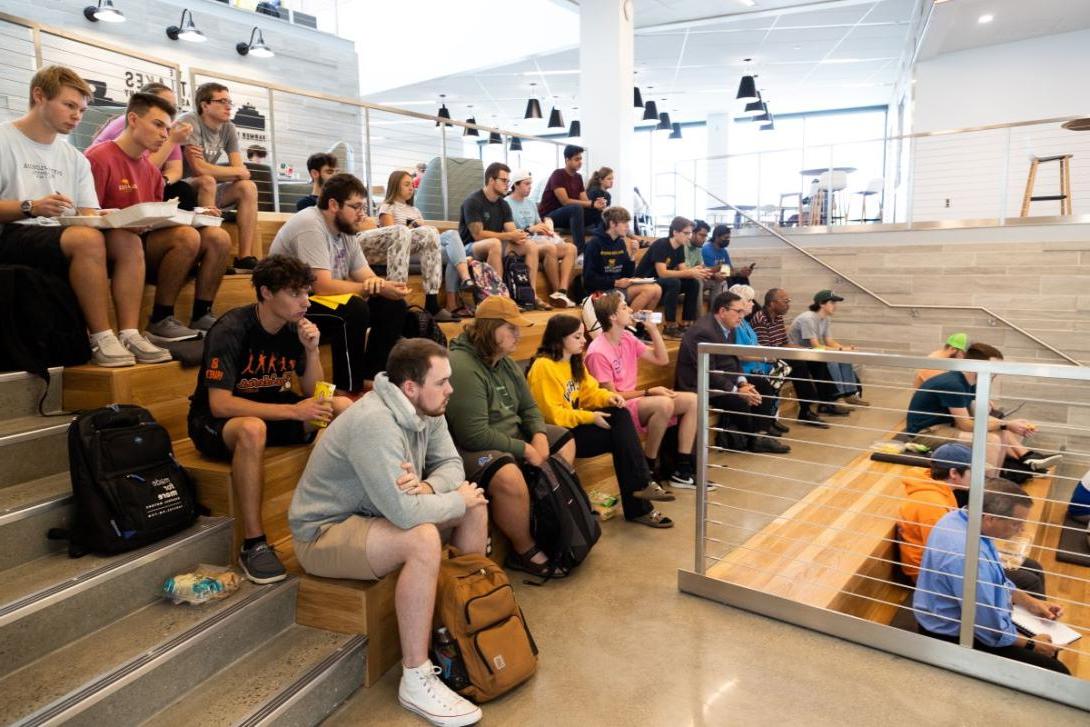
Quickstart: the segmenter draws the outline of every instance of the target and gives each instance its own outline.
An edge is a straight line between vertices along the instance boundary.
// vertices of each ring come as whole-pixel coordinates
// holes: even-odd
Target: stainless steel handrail
[[[989,308],[982,306],[949,305],[937,304],[907,304],[891,302],[883,297],[789,239],[778,231],[773,229],[745,211],[722,199],[695,181],[676,171],[676,176],[690,183],[713,199],[749,221],[822,267],[836,275],[889,308],[913,310],[921,309],[950,310],[977,312],[986,314],[1055,354],[1061,358],[1076,366],[1084,366],[1080,361],[1015,324]]]

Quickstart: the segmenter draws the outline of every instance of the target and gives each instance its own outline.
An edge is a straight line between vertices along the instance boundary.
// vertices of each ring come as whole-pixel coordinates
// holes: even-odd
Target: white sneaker
[[[474,724],[482,719],[482,710],[447,687],[437,676],[441,669],[427,660],[421,666],[414,668],[403,668],[398,697],[399,702],[404,708],[417,714],[433,725],[441,727],[458,727]]]
[[[557,291],[550,294],[549,299],[558,307],[569,308],[573,308],[577,306],[577,304],[569,298],[566,294],[559,291]]]
[[[92,363],[104,367],[122,367],[133,366],[136,362],[133,354],[123,346],[115,334],[111,332],[106,336],[102,337],[97,344],[92,343]]]
[[[172,360],[171,352],[153,344],[141,334],[126,336],[120,343],[134,356],[137,362],[146,364],[163,363]]]

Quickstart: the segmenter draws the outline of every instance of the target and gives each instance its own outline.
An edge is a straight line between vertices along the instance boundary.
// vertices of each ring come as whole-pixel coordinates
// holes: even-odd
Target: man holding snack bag
[[[261,584],[284,580],[287,571],[267,542],[261,518],[265,447],[309,444],[326,424],[353,403],[349,398],[329,395],[318,350],[320,335],[317,327],[305,318],[314,275],[309,266],[295,258],[273,255],[259,262],[251,279],[259,302],[229,311],[209,331],[188,418],[188,432],[196,448],[207,457],[231,462],[233,485],[240,507],[245,538],[238,563],[249,580]],[[295,379],[302,396],[291,389]]]

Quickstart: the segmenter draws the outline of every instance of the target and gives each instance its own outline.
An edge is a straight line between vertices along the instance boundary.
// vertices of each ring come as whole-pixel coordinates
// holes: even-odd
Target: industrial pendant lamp
[[[634,86],[634,108],[643,108],[644,104],[641,93],[640,89],[636,86]]]
[[[568,135],[569,138],[575,138],[581,136],[581,124],[579,120],[573,120],[570,125]]]
[[[681,124],[675,121],[672,125],[672,132],[668,138],[671,139],[682,139]]]
[[[775,129],[773,116],[770,112],[766,112],[768,117],[767,123],[760,126],[759,129],[761,131],[771,131]]]
[[[762,112],[751,119],[752,121],[757,122],[771,122],[771,115],[768,109],[767,103],[762,102]]]
[[[516,136],[512,136],[510,140],[509,150],[513,152],[519,152],[523,151],[522,143],[521,138]]]
[[[651,98],[644,103],[644,112],[642,118],[643,121],[652,121],[657,122],[659,118],[656,102]],[[649,96],[654,87],[648,87]]]
[[[445,94],[440,94],[441,106],[436,115],[441,119],[450,119],[451,116],[450,112],[445,105]],[[438,127],[441,122],[437,120],[434,126]]]
[[[475,137],[479,137],[478,129],[471,127],[465,127],[464,130],[463,137],[473,136]],[[467,118],[465,123],[476,125],[476,120],[474,116],[472,116],[472,105],[466,105],[471,115]]]
[[[565,124],[559,108],[554,105],[549,116],[548,128],[564,128]]]
[[[540,104],[534,93],[535,82],[530,84],[531,90],[524,115],[524,119],[542,119],[542,112]]]
[[[503,140],[500,134],[495,131],[491,131],[489,137],[488,144],[496,144],[503,145]]]
[[[662,112],[659,116],[659,124],[655,128],[655,130],[672,131],[672,124],[668,112]]]
[[[741,78],[737,92],[736,99],[758,99],[755,80],[756,76],[748,73]],[[748,58],[743,60],[747,65],[748,72],[748,65],[752,59]]]
[[[178,26],[170,26],[166,29],[166,33],[169,38],[173,40],[184,40],[190,42],[204,42],[208,39],[196,26],[191,11],[187,8],[183,10]]]
[[[112,0],[99,0],[97,4],[85,7],[84,12],[85,18],[92,22],[97,22],[120,23],[125,22],[126,18],[122,12],[114,7]]]
[[[747,103],[744,109],[744,113],[759,113],[763,112],[763,99],[760,90],[758,92],[757,100]]]

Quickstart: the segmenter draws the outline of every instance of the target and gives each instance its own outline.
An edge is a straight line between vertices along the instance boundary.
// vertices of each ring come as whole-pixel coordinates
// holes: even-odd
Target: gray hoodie
[[[289,524],[294,537],[305,542],[315,540],[322,525],[341,522],[353,514],[385,518],[400,529],[407,529],[423,523],[439,523],[461,517],[465,511],[464,499],[456,490],[464,480],[463,462],[452,441],[444,417],[421,417],[399,388],[390,383],[385,372],[375,377],[373,390],[335,419],[317,442],[295,491],[289,512]],[[408,495],[397,487],[396,480],[402,473],[401,462],[413,463],[416,472],[431,485],[436,495]]]

